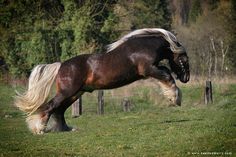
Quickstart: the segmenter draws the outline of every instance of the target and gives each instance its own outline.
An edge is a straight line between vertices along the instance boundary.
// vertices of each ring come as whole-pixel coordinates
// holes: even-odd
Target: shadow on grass
[[[180,120],[168,120],[161,122],[160,123],[160,124],[171,123],[180,123],[184,122],[197,121],[201,121],[204,119],[193,119],[191,120],[187,119],[184,119]]]

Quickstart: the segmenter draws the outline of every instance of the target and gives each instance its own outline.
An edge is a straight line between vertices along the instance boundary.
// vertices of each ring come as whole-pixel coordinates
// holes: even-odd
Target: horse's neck
[[[166,54],[169,52],[165,52],[168,50],[163,51],[163,47],[167,47],[168,45],[168,44],[161,36],[159,37],[151,37],[135,38],[128,40],[124,43],[120,45],[116,48],[107,53],[109,55],[113,54],[112,55],[116,54],[117,55],[121,55],[125,54],[125,55],[133,53],[143,53],[153,55],[153,54],[157,55],[156,54],[162,59],[168,59],[169,56]]]

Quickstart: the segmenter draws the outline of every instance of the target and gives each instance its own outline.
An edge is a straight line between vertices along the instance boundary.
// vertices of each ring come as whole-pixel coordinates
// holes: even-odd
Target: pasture
[[[78,127],[79,131],[74,132],[52,133],[41,135],[34,135],[29,132],[24,121],[23,114],[12,105],[14,92],[15,88],[11,86],[2,84],[0,86],[0,156],[73,156],[151,156],[168,156],[172,157],[177,156],[235,156],[236,144],[236,84],[222,84],[218,85],[213,83],[214,104],[203,105],[203,89],[199,84],[191,85],[183,85],[180,87],[183,93],[183,103],[181,107],[168,107],[165,100],[158,94],[152,94],[158,91],[142,86],[137,86],[131,89],[142,93],[131,96],[130,98],[134,105],[130,112],[123,112],[120,103],[120,99],[112,98],[111,92],[105,92],[105,114],[101,116],[96,114],[96,105],[92,103],[95,98],[94,94],[86,94],[83,98],[83,115],[78,118],[71,118],[71,113],[70,108],[66,113],[66,119],[69,125]]]

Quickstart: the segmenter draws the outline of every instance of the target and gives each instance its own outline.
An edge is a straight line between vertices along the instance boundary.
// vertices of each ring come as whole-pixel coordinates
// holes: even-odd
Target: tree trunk
[[[222,40],[221,41],[221,51],[222,57],[221,70],[221,76],[224,76],[224,70],[225,58],[228,51],[228,45],[225,49],[224,46],[224,44]]]
[[[210,40],[211,40],[211,44],[212,50],[214,53],[214,75],[217,76],[218,76],[218,71],[216,70],[218,70],[217,66],[218,64],[217,51],[216,51],[214,39],[211,37]]]

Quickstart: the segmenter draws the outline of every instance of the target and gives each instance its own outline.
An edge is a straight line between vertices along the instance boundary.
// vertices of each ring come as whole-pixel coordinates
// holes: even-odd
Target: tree
[[[190,21],[196,22],[196,21],[199,15],[200,16],[202,12],[201,4],[199,0],[193,0],[190,11],[189,16]]]
[[[204,12],[198,16],[195,22],[189,22],[189,25],[181,26],[175,26],[175,30],[178,34],[178,38],[182,41],[185,46],[190,57],[191,66],[191,70],[193,74],[199,75],[206,76],[212,73],[216,77],[222,76],[226,70],[231,71],[236,68],[233,67],[235,60],[232,55],[236,54],[229,51],[235,51],[231,44],[233,35],[235,30],[235,26],[233,23],[231,9],[231,3],[227,1],[219,1],[221,2],[209,3],[202,3],[201,5],[205,4],[204,8]],[[217,5],[217,7],[214,6]]]
[[[54,5],[52,4],[56,4],[56,7],[60,6],[58,1],[49,1],[51,2],[43,1],[1,1],[1,5],[5,7],[0,9],[1,16],[0,20],[0,24],[1,30],[0,29],[1,36],[0,40],[2,44],[0,48],[5,52],[1,54],[6,60],[6,61],[10,68],[9,68],[11,73],[16,76],[24,76],[28,74],[33,67],[38,64],[43,63],[51,62],[56,60],[53,53],[57,52],[48,47],[53,42],[48,40],[51,36],[47,32],[46,35],[50,36],[45,38],[45,31],[46,30],[54,30],[57,20],[61,15],[54,12],[54,7],[48,7]],[[47,3],[47,5],[44,4]],[[50,31],[49,32],[54,32]]]
[[[236,41],[236,2],[235,0],[231,0],[230,13],[230,15],[228,21],[230,21],[230,24],[228,25],[228,29],[231,33],[230,34],[230,40],[229,51],[228,49],[229,53],[228,54],[229,62],[228,64],[232,65],[234,72],[235,74],[236,72],[236,43],[235,45]]]
[[[129,21],[130,19],[131,24],[130,28],[132,27],[137,29],[138,28],[151,28],[162,27],[160,28],[170,29],[171,25],[171,15],[168,8],[168,4],[166,0],[151,0],[147,1],[143,0],[132,1],[128,2],[120,0],[119,4],[126,9],[126,15],[128,19]]]
[[[34,0],[30,1],[8,1],[4,0],[0,2],[0,11],[0,57],[4,57],[9,67],[10,71],[12,75],[19,77],[28,75],[33,67],[38,64],[55,62],[56,61],[63,61],[82,53],[105,52],[105,46],[118,38],[123,33],[131,30],[135,28],[152,27],[160,27],[170,29],[171,20],[170,19],[170,14],[168,10],[168,4],[166,0],[155,0],[147,1],[141,0],[135,1],[113,0],[92,0],[88,1],[82,0],[77,1],[57,0],[44,0],[38,1]],[[124,11],[119,12],[119,8]],[[125,12],[126,16],[122,16]]]
[[[117,37],[115,33],[112,28],[117,22],[116,16],[113,12],[113,8],[117,1],[107,1],[101,0],[99,1],[84,1],[79,3],[66,1],[63,1],[64,8],[65,10],[63,14],[63,19],[60,24],[59,29],[61,33],[62,43],[61,41],[62,52],[61,59],[64,60],[72,57],[82,53],[87,53],[98,52],[102,50],[104,46],[110,42],[114,37]]]

